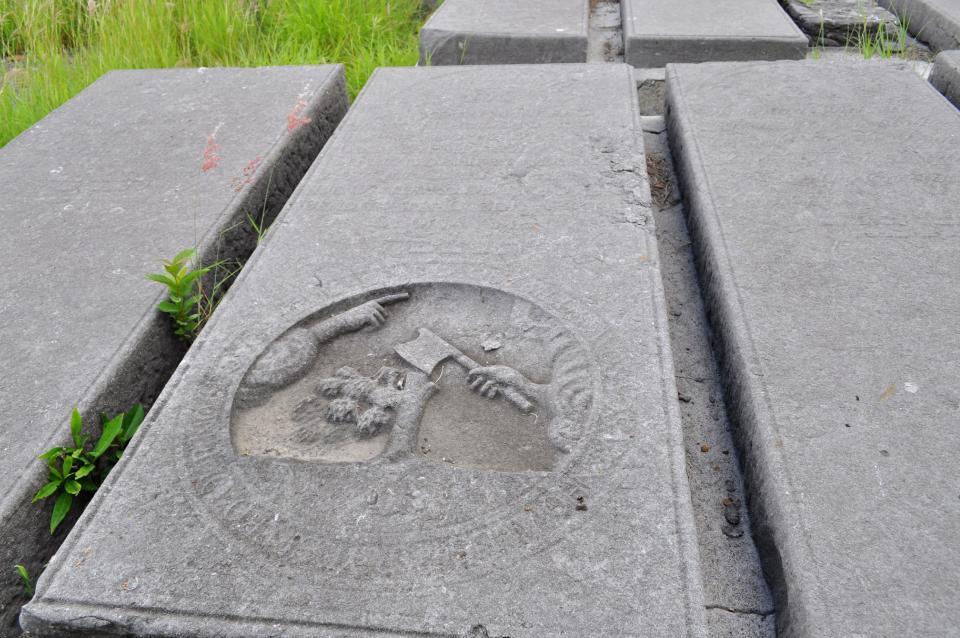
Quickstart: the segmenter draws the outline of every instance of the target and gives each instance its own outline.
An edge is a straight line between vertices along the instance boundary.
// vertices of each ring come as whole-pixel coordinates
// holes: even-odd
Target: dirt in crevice
[[[772,596],[763,574],[758,552],[753,539],[743,476],[724,401],[719,372],[711,342],[711,334],[699,285],[681,199],[662,117],[643,117],[646,160],[664,289],[667,302],[668,320],[683,431],[687,471],[698,537],[707,618],[710,638],[775,638],[775,616]]]

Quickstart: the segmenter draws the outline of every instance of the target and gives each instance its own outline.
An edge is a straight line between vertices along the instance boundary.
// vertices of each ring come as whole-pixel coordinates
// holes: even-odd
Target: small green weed
[[[821,58],[824,44],[824,31],[825,33],[824,14],[822,8],[819,11],[820,20],[819,23],[819,30],[816,45],[812,51],[812,58],[817,60]]]
[[[163,272],[149,274],[146,278],[162,284],[167,287],[167,298],[157,304],[157,309],[169,315],[176,327],[174,331],[176,335],[188,343],[194,340],[215,309],[219,300],[221,289],[239,269],[229,272],[222,278],[218,276],[225,262],[219,261],[208,266],[190,266],[196,255],[195,249],[189,248],[180,252],[172,259],[163,259]],[[203,279],[209,272],[214,272],[214,280],[210,289],[204,289]]]
[[[127,444],[136,432],[144,419],[144,409],[139,403],[128,411],[109,419],[101,414],[102,426],[101,436],[91,450],[87,448],[91,438],[89,434],[83,433],[82,417],[77,409],[73,410],[70,425],[73,447],[54,447],[37,458],[46,461],[49,472],[48,481],[32,498],[35,502],[57,495],[50,523],[50,533],[54,532],[70,511],[75,497],[82,491],[94,492],[121,456]]]
[[[163,260],[164,273],[150,273],[146,278],[165,285],[168,290],[168,298],[156,306],[160,311],[171,316],[176,326],[175,334],[183,340],[190,341],[194,338],[200,327],[200,314],[197,307],[202,297],[199,292],[199,284],[197,280],[209,272],[209,267],[190,268],[190,262],[195,256],[195,249],[189,249],[179,252],[172,260]]]
[[[32,597],[34,592],[33,583],[26,568],[20,564],[16,564],[15,569],[18,573],[21,579],[25,591],[28,596]]]
[[[864,17],[863,29],[858,34],[857,45],[866,60],[876,56],[887,59],[907,51],[909,40],[909,34],[906,21],[898,19],[895,30],[888,30],[884,23],[880,23],[877,31],[871,34],[867,30],[867,18]]]
[[[251,214],[247,213],[247,220],[251,228],[257,236],[257,241],[258,243],[262,241],[269,227],[265,222],[262,214],[259,219],[259,220],[253,217]]]
[[[268,177],[264,196],[264,200],[258,219],[251,213],[246,214],[247,221],[257,237],[258,244],[262,241],[270,225],[266,220],[270,190],[273,179],[273,172],[272,169]]]

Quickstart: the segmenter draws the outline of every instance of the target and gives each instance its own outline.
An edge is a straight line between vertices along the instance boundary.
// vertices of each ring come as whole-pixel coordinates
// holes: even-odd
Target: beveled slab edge
[[[587,52],[587,37],[574,34],[558,34],[554,36],[535,34],[499,34],[429,29],[424,27],[420,35],[420,66],[487,64],[581,63],[586,62]],[[463,45],[466,51],[460,50]]]
[[[256,248],[256,238],[246,231],[245,214],[250,210],[265,209],[264,219],[269,220],[278,213],[344,115],[348,106],[343,65],[327,65],[329,72],[300,113],[311,122],[279,137],[267,153],[247,187],[233,198],[199,242],[197,253],[202,262],[245,257]],[[121,412],[146,396],[153,398],[161,394],[187,350],[171,329],[168,318],[155,310],[154,304],[111,357],[110,362],[78,400],[77,406],[87,422],[94,422],[96,414]],[[13,488],[0,500],[0,538],[6,539],[2,553],[18,556],[15,560],[26,561],[30,573],[35,575],[54,548],[48,545],[39,547],[36,538],[49,538],[46,518],[41,516],[24,521],[23,514],[39,508],[29,502],[46,478],[43,464],[35,463],[23,470]],[[42,448],[66,444],[69,438],[68,415],[64,415],[64,426],[45,441]],[[19,577],[10,568],[0,580],[5,591],[20,589]],[[98,82],[115,73],[144,73],[140,71],[113,71],[99,78]],[[121,462],[111,474],[118,475],[123,467]],[[9,602],[4,595],[0,603],[4,610]],[[165,293],[157,293],[156,304],[165,298]],[[285,124],[278,121],[278,131]]]
[[[192,638],[248,638],[252,636],[278,635],[279,619],[265,618],[247,619],[197,615],[189,612],[172,613],[168,610],[134,609],[121,607],[109,608],[68,601],[32,603],[25,609],[22,620],[30,635],[38,637],[81,638],[92,636],[126,636],[135,635],[142,638],[175,637]],[[460,635],[426,632],[400,632],[388,629],[371,629],[346,625],[295,623],[283,620],[282,635],[294,638],[367,638],[371,636],[378,638],[461,638]]]
[[[687,597],[688,635],[692,638],[708,638],[708,632],[704,591],[700,566],[699,544],[694,518],[694,511],[689,482],[686,470],[686,458],[681,417],[667,313],[666,295],[655,228],[647,243],[652,263],[656,264],[658,276],[652,278],[653,288],[651,296],[654,307],[662,374],[664,403],[669,421],[671,463],[678,541],[685,564],[680,567],[684,572]],[[631,105],[638,148],[645,154],[643,138],[643,126],[634,71],[627,66],[631,98]],[[643,179],[644,201],[652,202],[649,180]]]
[[[816,576],[809,567],[813,564],[802,530],[802,522],[781,450],[777,444],[779,438],[774,413],[770,406],[763,377],[753,373],[758,357],[745,318],[732,265],[726,253],[723,230],[710,190],[710,184],[701,160],[694,127],[684,112],[684,89],[675,65],[668,65],[666,75],[666,119],[669,139],[685,204],[685,212],[709,320],[717,339],[720,370],[724,382],[727,406],[742,455],[756,542],[776,603],[778,632],[787,635],[828,635],[811,626],[809,609],[820,604]]]
[[[632,4],[625,0],[620,3],[624,28],[624,53],[626,63],[638,68],[662,67],[670,63],[694,63],[714,61],[730,61],[804,59],[808,49],[808,39],[784,12],[784,17],[795,32],[792,36],[673,36],[669,35],[631,34],[627,25],[633,25],[635,16]]]
[[[955,49],[960,48],[960,17],[947,15],[924,0],[878,0],[879,4],[894,13],[901,21],[905,21],[910,34],[931,46],[936,51]]]
[[[943,51],[935,59],[931,74],[929,79],[930,83],[958,108],[960,108],[960,51]]]
[[[446,6],[441,5],[422,27],[419,35],[420,66],[488,64],[535,64],[558,63],[585,63],[587,59],[588,44],[587,27],[589,20],[589,3],[584,3],[584,12],[582,17],[583,31],[579,33],[538,34],[498,33],[460,29],[454,30],[432,26],[434,16],[440,15]]]

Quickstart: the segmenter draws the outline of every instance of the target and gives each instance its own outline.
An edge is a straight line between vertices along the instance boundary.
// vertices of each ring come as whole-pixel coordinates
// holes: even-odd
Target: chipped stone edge
[[[219,259],[237,258],[258,252],[255,237],[245,236],[245,213],[252,208],[258,209],[267,201],[265,220],[280,211],[345,114],[348,106],[344,69],[341,64],[331,64],[327,75],[302,111],[302,116],[312,121],[292,132],[281,131],[258,168],[251,183],[233,197],[201,240],[197,253],[202,263],[211,263]],[[155,301],[110,359],[109,363],[78,400],[78,408],[87,420],[92,422],[98,413],[118,413],[142,398],[142,381],[148,378],[147,393],[158,397],[140,431],[148,429],[171,387],[176,386],[180,371],[189,368],[189,362],[179,366],[186,350],[173,333],[168,318],[154,309],[166,295],[159,292]],[[15,516],[44,481],[45,469],[40,463],[23,472],[12,490],[5,495],[0,508],[0,520],[11,536],[19,527]],[[78,521],[76,528],[82,527],[94,513],[125,465],[128,454],[119,462]],[[36,585],[34,600],[40,599],[46,581],[54,576],[56,555]],[[46,440],[45,447],[67,443],[69,431],[65,425]],[[46,554],[53,548],[32,546],[24,550],[31,555]],[[78,534],[71,534],[63,544],[61,550],[69,547]],[[134,450],[143,436],[136,436],[129,446]],[[227,235],[223,232],[232,228],[241,230]],[[134,73],[139,71],[113,71],[110,73]],[[287,124],[278,122],[278,130]],[[195,343],[190,352],[198,349]],[[243,273],[233,281],[242,279]]]

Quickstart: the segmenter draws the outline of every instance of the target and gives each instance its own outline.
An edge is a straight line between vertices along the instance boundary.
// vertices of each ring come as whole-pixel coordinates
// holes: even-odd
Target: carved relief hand
[[[509,366],[499,365],[482,366],[471,369],[468,375],[468,382],[472,390],[488,398],[493,398],[497,396],[501,385],[523,391],[528,382],[521,374]]]
[[[388,316],[384,305],[409,298],[409,293],[397,293],[399,294],[388,295],[364,303],[343,313],[340,317],[347,330],[354,331],[359,330],[368,325],[374,328],[381,326],[386,320]]]
[[[508,366],[499,365],[473,367],[468,374],[468,383],[471,389],[487,398],[495,398],[499,394],[525,414],[531,412],[536,406],[530,399],[536,402],[543,402],[542,391],[544,387],[530,381],[518,371]]]

